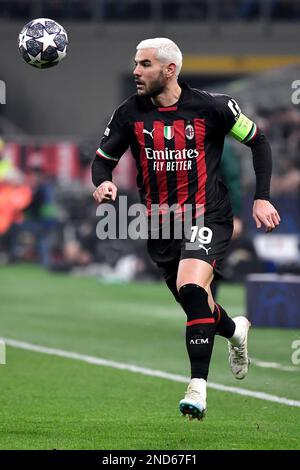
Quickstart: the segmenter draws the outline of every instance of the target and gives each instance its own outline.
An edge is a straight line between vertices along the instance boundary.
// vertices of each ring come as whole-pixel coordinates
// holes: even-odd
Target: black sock
[[[179,293],[182,306],[187,316],[186,333],[186,345],[191,365],[191,378],[200,378],[207,379],[214,341],[215,329],[215,321],[208,303],[208,294],[201,286],[194,284],[186,284],[180,288]]]
[[[223,307],[218,304],[215,304],[215,308],[213,314],[215,321],[215,333],[228,339],[232,337],[234,333],[235,329],[235,324],[233,320],[229,317]]]

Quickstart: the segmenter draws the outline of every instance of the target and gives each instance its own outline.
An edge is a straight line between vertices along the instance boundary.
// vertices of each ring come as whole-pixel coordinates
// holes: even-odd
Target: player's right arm
[[[125,124],[123,114],[123,108],[121,105],[114,113],[107,126],[93,162],[91,170],[93,184],[97,187],[93,194],[95,200],[100,203],[111,199],[114,201],[117,195],[117,188],[112,181],[112,172],[118,162],[129,146],[128,135]]]

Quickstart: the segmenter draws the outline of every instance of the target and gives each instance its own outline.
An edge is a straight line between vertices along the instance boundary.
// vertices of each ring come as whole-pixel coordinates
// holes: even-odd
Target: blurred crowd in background
[[[97,147],[97,138],[85,139],[81,144],[67,143],[32,145],[7,142],[1,137],[0,144],[0,259],[1,263],[28,262],[38,262],[50,270],[101,276],[112,279],[157,279],[158,273],[147,256],[145,240],[98,240],[96,233],[96,206],[92,196],[93,188],[90,179],[90,165]],[[300,158],[300,109],[292,107],[271,110],[257,109],[256,120],[261,129],[266,133],[272,143],[274,162],[272,189],[273,200],[286,211],[282,214],[283,223],[277,232],[292,236],[300,230]],[[220,172],[220,176],[229,189],[235,217],[235,231],[225,266],[225,275],[228,280],[240,280],[250,272],[277,271],[299,272],[299,260],[290,260],[286,263],[271,263],[261,259],[253,242],[254,225],[249,207],[254,191],[254,171],[250,182],[244,179],[239,152],[241,145],[235,146],[229,137],[225,143]],[[128,151],[122,158],[115,172],[115,179],[120,195],[128,195],[128,205],[139,201],[135,185],[135,164]],[[62,158],[70,160],[68,165],[59,164],[60,153]]]
[[[209,18],[219,18],[223,20],[239,19],[249,21],[258,19],[291,20],[300,18],[300,5],[298,0],[178,0],[103,0],[67,0],[63,2],[59,0],[1,0],[1,16],[5,18],[54,17],[59,20],[70,19],[85,21],[100,19],[118,21],[134,21],[151,19],[155,16],[163,20],[169,20],[184,21],[188,20],[197,21],[205,21]]]
[[[90,177],[90,166],[102,135],[70,139],[11,135],[7,129],[13,128],[13,121],[8,128],[0,119],[0,263],[37,262],[49,270],[99,276],[110,280],[157,279],[159,274],[147,255],[145,240],[98,240],[96,233],[96,205],[92,197],[93,188]],[[232,95],[239,100],[248,94],[249,98],[244,112],[254,119],[270,140],[273,152],[272,200],[281,214],[282,222],[274,235],[266,235],[256,230],[251,213],[255,182],[250,150],[227,137],[225,144],[220,171],[220,176],[228,187],[234,211],[235,223],[234,235],[225,265],[225,280],[240,281],[250,272],[300,272],[300,249],[299,244],[300,220],[300,107],[291,103],[288,87],[293,79],[299,78],[292,69],[289,76],[284,70],[272,95],[271,75],[257,84],[253,78],[240,96]],[[65,2],[54,0],[0,0],[0,19],[24,19],[40,17],[52,17],[56,19],[87,20],[100,18],[105,19],[136,20],[140,18],[181,19],[201,20],[215,16],[223,19],[252,20],[264,15],[275,20],[289,20],[300,19],[300,0],[211,0],[143,1],[69,0]],[[129,151],[122,158],[114,173],[114,179],[120,194],[128,196],[128,205],[139,201],[135,183],[135,165]],[[280,98],[287,93],[290,104]],[[107,116],[102,116],[103,122],[107,122]],[[215,91],[227,92],[226,88]]]

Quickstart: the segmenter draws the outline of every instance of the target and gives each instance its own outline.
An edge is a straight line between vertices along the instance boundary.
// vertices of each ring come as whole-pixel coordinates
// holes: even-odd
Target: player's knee
[[[204,289],[205,290],[208,283],[206,282],[208,281],[202,282],[200,281],[202,280],[197,280],[196,282],[192,282],[188,281],[185,282],[181,280],[181,282],[177,277],[176,287],[177,285],[177,291],[180,292],[180,291],[184,286],[188,286],[195,285]]]
[[[203,301],[203,303],[207,302],[208,295],[203,286],[200,285],[195,283],[189,283],[182,285],[179,290],[179,296],[182,301],[185,301],[195,296]]]
[[[179,294],[180,302],[187,315],[189,321],[194,319],[207,318],[208,315],[211,315],[211,312],[208,301],[208,295],[205,289],[201,286],[197,284],[188,283],[180,287]]]

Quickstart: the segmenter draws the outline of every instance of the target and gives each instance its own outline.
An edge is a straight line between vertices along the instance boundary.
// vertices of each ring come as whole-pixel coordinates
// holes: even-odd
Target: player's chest
[[[132,139],[136,141],[140,147],[149,147],[160,148],[173,146],[180,148],[197,146],[206,138],[210,136],[211,130],[210,122],[207,117],[199,115],[194,117],[178,116],[174,117],[165,115],[167,116],[159,116],[147,117],[130,122],[130,131]]]

